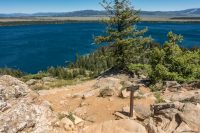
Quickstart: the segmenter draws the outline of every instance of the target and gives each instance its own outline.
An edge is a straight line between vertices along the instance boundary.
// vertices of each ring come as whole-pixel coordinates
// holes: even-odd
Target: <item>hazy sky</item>
[[[98,10],[102,10],[101,5],[100,7],[99,3],[101,0],[0,0],[0,13],[25,13],[46,12],[63,12],[79,10],[92,9]],[[155,10],[164,11],[179,10],[191,8],[200,8],[200,0],[132,0],[133,3],[136,9],[146,10],[151,11],[157,11]]]

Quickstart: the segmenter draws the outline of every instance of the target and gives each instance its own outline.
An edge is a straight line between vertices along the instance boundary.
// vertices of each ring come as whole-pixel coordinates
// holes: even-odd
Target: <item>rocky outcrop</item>
[[[50,102],[43,101],[45,98],[33,91],[24,83],[10,76],[0,76],[0,133],[27,133],[31,132],[36,133],[62,133],[66,132],[73,133],[147,133],[146,129],[150,133],[181,133],[185,132],[192,133],[200,133],[200,89],[189,89],[190,91],[179,85],[177,82],[171,81],[166,82],[166,86],[167,90],[162,93],[161,97],[168,103],[157,104],[153,105],[150,111],[150,105],[155,103],[155,98],[152,92],[150,92],[149,88],[141,84],[139,90],[135,91],[134,96],[135,97],[134,104],[134,117],[129,119],[128,114],[130,110],[128,105],[129,100],[124,98],[129,98],[130,93],[124,89],[135,83],[134,81],[130,82],[124,80],[117,77],[103,77],[92,83],[89,87],[85,87],[85,89],[80,88],[79,90],[69,90],[69,92],[65,90],[60,91],[56,97],[54,93],[51,93],[52,99],[45,99]],[[71,106],[76,99],[77,105],[62,112],[63,110],[55,110],[57,109],[63,106],[55,106],[63,103],[64,102]],[[109,117],[100,121],[96,115],[92,115],[98,111],[92,109],[97,107],[104,111],[99,117],[104,115]],[[44,78],[44,82],[53,82],[53,79],[48,78]],[[26,84],[34,85],[37,80],[31,80]],[[60,100],[51,101],[60,96],[62,92],[67,94],[61,96]],[[114,110],[110,108],[111,103],[116,106]],[[120,93],[124,99],[118,97]],[[73,110],[73,113],[69,113],[68,110]],[[106,114],[107,109],[110,115]],[[110,98],[102,98],[98,96],[106,97]],[[120,120],[111,120],[115,118]],[[98,124],[94,122],[103,122]],[[108,102],[109,106],[105,106]],[[121,106],[115,105],[117,103]],[[112,114],[116,115],[114,118]],[[53,108],[57,113],[52,110]],[[49,90],[45,92],[49,93]],[[98,101],[97,103],[92,101]],[[100,104],[105,102],[106,104]],[[129,120],[134,119],[136,120]]]
[[[177,102],[175,103],[167,103],[159,104],[152,106],[152,109],[153,117],[150,117],[149,122],[147,125],[148,131],[148,132],[153,133],[180,133],[184,132],[193,133],[199,133],[200,131],[200,126],[199,128],[200,122],[200,110],[199,105],[197,105],[190,103],[183,103]]]
[[[93,125],[85,128],[83,129],[82,133],[147,133],[147,132],[144,126],[143,126],[137,122],[133,120],[130,120],[126,119],[126,120],[110,121],[105,122],[98,124]]]
[[[7,75],[3,75],[5,76],[1,76],[0,79],[0,90],[1,98],[3,98],[7,100],[14,98],[18,98],[18,97],[27,95],[30,91],[31,90],[27,88],[29,87],[24,83],[15,78],[12,77]]]
[[[45,131],[51,131],[53,130],[53,126],[52,125],[54,121],[52,120],[56,120],[56,118],[53,114],[48,105],[44,103],[42,105],[38,105],[30,103],[29,101],[27,102],[28,99],[23,99],[19,101],[18,102],[17,104],[12,106],[9,110],[0,115],[0,122],[1,120],[0,127],[0,132],[11,133],[16,133],[21,131],[28,132],[41,133]]]
[[[180,113],[180,117],[183,122],[187,123],[188,127],[189,127],[194,131],[198,132],[199,133],[200,131],[200,108],[199,104],[197,105],[192,104],[190,103],[186,103],[183,108],[182,111],[182,113]]]
[[[3,76],[1,76],[0,79],[0,111],[4,112],[6,110],[11,107],[11,105],[9,101],[11,101],[11,100],[26,96],[30,91],[30,90],[26,84],[22,82],[17,79],[7,75]]]
[[[169,93],[165,93],[163,98],[168,101],[173,101],[171,102],[179,101],[185,103],[193,103],[195,104],[200,103],[200,90],[196,90],[186,91],[182,90],[182,91],[173,92]]]
[[[0,79],[0,95],[1,101],[0,103],[1,107],[0,120],[0,132],[3,133],[10,133],[25,132],[42,133],[48,131],[53,131],[53,124],[56,120],[56,116],[54,115],[53,115],[52,111],[48,102],[39,102],[39,99],[37,99],[38,95],[37,93],[31,91],[26,84],[22,82],[17,79],[10,76],[1,76]]]
[[[200,89],[200,81],[194,81],[183,85],[183,87],[187,89],[188,90],[193,90]]]
[[[165,86],[166,90],[173,92],[175,92],[179,90],[182,86],[176,81],[165,81]]]
[[[94,86],[95,90],[96,89],[102,90],[109,89],[114,91],[116,95],[119,95],[119,93],[121,90],[123,86],[122,87],[121,81],[120,79],[112,77],[108,77],[104,78],[100,78],[96,84]]]

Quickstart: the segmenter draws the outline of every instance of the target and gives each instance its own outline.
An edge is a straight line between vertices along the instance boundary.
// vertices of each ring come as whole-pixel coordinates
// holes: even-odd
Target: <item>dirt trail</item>
[[[96,96],[89,97],[85,99],[83,99],[80,97],[71,97],[74,95],[94,89],[94,86],[97,81],[98,80],[91,80],[83,83],[71,86],[64,87],[51,90],[44,90],[39,92],[41,98],[50,102],[51,105],[53,110],[58,113],[61,112],[65,111],[70,112],[78,112],[78,116],[85,120],[87,125],[88,124],[97,123],[106,121],[110,120],[114,120],[117,118],[112,114],[117,111],[121,111],[123,107],[128,106],[129,106],[129,98],[127,99],[123,99],[119,97],[116,96],[104,98]],[[139,106],[141,105],[147,108],[155,101],[148,99],[144,98],[146,99],[136,99],[135,101],[135,105]],[[146,91],[145,88],[144,91]]]

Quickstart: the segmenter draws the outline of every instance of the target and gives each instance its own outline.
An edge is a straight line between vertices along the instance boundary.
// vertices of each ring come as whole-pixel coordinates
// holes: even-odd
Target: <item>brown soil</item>
[[[78,93],[87,91],[92,89],[94,84],[98,81],[94,80],[92,80],[76,85],[70,86],[49,90],[40,91],[40,96],[42,100],[46,100],[50,102],[51,105],[53,110],[58,113],[64,111],[70,112],[74,112],[78,107],[82,110],[80,112],[84,114],[78,117],[80,117],[86,121],[86,124],[97,123],[110,120],[114,120],[117,118],[112,114],[117,111],[121,111],[123,107],[128,106],[129,106],[129,99],[123,99],[119,97],[116,96],[104,98],[96,96],[90,97],[85,99],[79,98],[71,98],[70,95],[76,94]],[[149,108],[151,103],[152,104],[155,102],[151,99],[145,98],[147,99],[136,99],[135,101],[135,105],[142,106]],[[143,88],[141,88],[141,89],[143,93],[149,92],[148,89]],[[85,105],[81,106],[81,103]],[[85,111],[86,113],[83,112]]]

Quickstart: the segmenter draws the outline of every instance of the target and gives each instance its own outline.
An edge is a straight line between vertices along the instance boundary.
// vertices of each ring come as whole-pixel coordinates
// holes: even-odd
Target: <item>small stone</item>
[[[127,113],[129,113],[130,109],[130,107],[128,106],[126,106],[122,108],[122,112]]]
[[[25,127],[26,129],[27,123],[26,122],[23,122],[19,124],[17,128],[18,131],[22,131]]]
[[[65,117],[65,119],[64,117],[61,121],[62,126],[64,127],[65,131],[72,131],[74,129],[74,125],[72,121]]]
[[[74,113],[79,116],[85,116],[83,115],[87,114],[87,109],[84,105],[83,107],[80,107],[74,110]]]
[[[183,103],[176,101],[175,103],[174,101],[175,108],[179,110],[182,110],[184,106],[184,103]]]
[[[76,125],[81,123],[84,122],[82,119],[74,115],[72,116],[75,118],[74,123]]]
[[[171,92],[177,92],[182,86],[176,81],[166,81],[165,84],[166,90],[170,91]]]
[[[140,75],[138,76],[142,79],[147,79],[147,76],[143,75]]]
[[[119,112],[115,112],[114,115],[122,119],[128,119],[129,117]]]
[[[37,80],[33,79],[31,79],[25,83],[30,86],[31,85],[33,85],[37,83]]]
[[[111,96],[109,99],[110,102],[113,102],[114,100]]]
[[[65,102],[64,101],[60,101],[60,105],[64,105]]]
[[[122,96],[123,98],[127,98],[130,97],[130,92],[128,92],[125,88],[122,92]]]
[[[200,111],[200,104],[198,102],[197,105],[197,107]]]
[[[62,100],[61,102],[60,100],[60,105],[67,105],[68,101],[66,100]]]
[[[134,84],[129,81],[125,81],[123,84],[123,87],[126,88],[127,88],[133,85]]]
[[[56,127],[60,127],[60,122],[58,121],[53,125]]]
[[[90,104],[83,102],[81,102],[80,105],[80,107],[87,106]]]
[[[145,97],[143,95],[138,92],[140,91],[136,91],[134,94],[134,97]]]
[[[107,88],[101,90],[99,95],[102,97],[110,97],[114,95],[115,94],[114,90]]]
[[[66,93],[65,98],[72,98],[72,95],[71,94],[67,94]]]
[[[41,104],[44,106],[48,108],[51,108],[51,105],[49,101],[45,101]]]
[[[84,119],[87,121],[93,123],[95,122],[97,118],[94,116],[89,116]]]
[[[85,93],[84,93],[82,98],[85,99],[93,96],[98,95],[99,91],[98,89],[93,89],[95,90],[91,90]]]
[[[1,109],[2,111],[3,112],[9,109],[10,107],[11,109],[11,105],[8,103],[6,106]]]
[[[70,115],[69,114],[69,112],[63,111],[59,114],[66,116]]]

